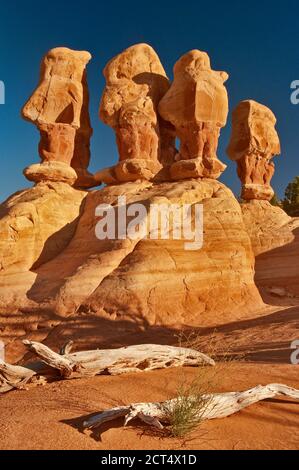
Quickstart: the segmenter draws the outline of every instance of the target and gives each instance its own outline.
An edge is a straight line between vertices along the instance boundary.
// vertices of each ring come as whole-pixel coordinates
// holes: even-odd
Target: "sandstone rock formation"
[[[104,74],[106,81],[106,87],[103,94],[100,107],[100,117],[104,123],[110,126],[115,130],[120,162],[117,166],[97,173],[97,179],[106,183],[132,181],[139,179],[151,180],[161,169],[163,163],[172,163],[175,152],[174,142],[175,138],[172,126],[164,122],[157,114],[157,107],[160,100],[169,88],[169,81],[158,57],[153,48],[146,44],[137,44],[127,49],[112,59],[105,67]]]
[[[82,84],[83,86],[83,101],[80,119],[80,126],[76,132],[73,157],[70,165],[75,169],[77,176],[75,187],[82,188],[88,188],[98,185],[94,177],[88,170],[91,155],[90,150],[90,141],[93,131],[91,124],[89,112],[89,95],[86,72],[86,69],[83,74]]]
[[[230,313],[235,310],[240,314],[263,305],[254,283],[254,259],[250,242],[243,223],[240,207],[230,190],[216,180],[204,179],[169,183],[125,183],[85,194],[60,183],[59,191],[67,192],[67,197],[54,194],[52,187],[41,184],[12,198],[4,207],[10,206],[0,224],[0,238],[5,241],[1,246],[1,258],[8,249],[11,254],[2,269],[0,276],[0,311],[26,309],[26,316],[21,316],[22,332],[47,318],[48,312],[56,313],[54,318],[87,312],[112,320],[121,318],[129,321],[168,325],[180,323],[200,325],[215,315]],[[204,218],[204,243],[203,248],[191,251],[185,248],[186,239],[151,239],[140,236],[135,239],[97,239],[95,232],[99,217],[94,215],[99,204],[111,204],[118,212],[124,209],[118,198],[124,194],[127,198],[126,209],[134,203],[142,203],[147,209],[147,217],[151,217],[152,204],[203,204]],[[50,218],[47,230],[40,227],[39,216],[34,214],[45,199],[44,218],[48,215],[46,199],[53,216],[60,219],[61,228],[55,227],[58,222]],[[59,214],[68,212],[69,197],[77,202],[67,221]],[[52,210],[59,203],[59,213]],[[24,201],[33,200],[24,208]]]
[[[239,103],[233,112],[232,125],[232,136],[227,151],[230,158],[237,162],[238,175],[242,183],[242,199],[247,200],[257,199],[258,200],[271,200],[274,194],[274,192],[270,185],[271,180],[275,170],[274,164],[271,160],[274,156],[280,153],[280,144],[278,135],[275,128],[276,118],[270,109],[263,105],[252,100],[247,100]]]
[[[290,224],[291,219],[280,207],[272,206],[269,202],[275,193],[269,184],[275,170],[274,164],[271,160],[275,155],[280,153],[280,144],[278,135],[275,128],[276,118],[270,109],[263,105],[252,100],[247,100],[239,103],[233,112],[231,139],[227,151],[229,157],[237,163],[237,171],[242,184],[241,198],[243,199],[241,206],[245,225],[251,239],[255,255],[262,253],[291,242],[294,238]]]
[[[236,310],[238,315],[264,306],[254,282],[254,256],[250,240],[245,228],[239,203],[228,188],[216,180],[225,166],[217,159],[216,152],[220,128],[225,124],[228,109],[226,91],[223,84],[227,77],[227,73],[211,71],[207,54],[192,50],[175,65],[175,83],[171,87],[157,55],[149,45],[139,44],[128,49],[110,61],[104,72],[107,82],[100,108],[101,118],[115,130],[120,157],[119,163],[98,173],[94,180],[109,184],[101,190],[87,192],[68,186],[74,183],[84,185],[89,157],[89,140],[91,133],[87,104],[88,100],[85,67],[90,57],[88,53],[54,49],[45,58],[40,85],[23,110],[24,117],[37,124],[41,133],[40,152],[43,164],[31,166],[25,173],[38,185],[13,196],[1,206],[0,217],[0,313],[4,330],[11,320],[7,312],[14,312],[15,336],[27,334],[45,324],[49,327],[70,315],[99,317],[107,322],[117,320],[145,325],[201,325],[214,322],[215,314],[221,323]],[[175,207],[184,212],[186,204],[193,215],[186,232],[186,218],[167,213],[164,217],[155,211]],[[181,152],[176,156],[175,136],[181,137]],[[111,231],[108,237],[99,236],[99,226],[102,230]],[[136,223],[137,208],[143,209]],[[203,211],[203,228],[200,222],[201,207]],[[110,227],[104,215],[105,210],[109,215]],[[143,230],[135,232],[136,225]]]
[[[17,193],[8,198],[0,207],[0,277],[3,272],[7,273],[26,272],[54,258],[64,249],[73,237],[86,192],[71,188],[68,184],[51,182],[52,183],[39,183],[32,188]]]
[[[176,158],[177,162],[173,164],[170,171],[172,179],[176,180],[193,177],[218,178],[226,166],[217,159],[217,149],[220,130],[226,123],[228,111],[228,99],[226,89],[223,84],[228,78],[228,74],[224,72],[218,72],[211,69],[209,57],[206,53],[198,50],[192,50],[180,58],[174,66],[174,80],[170,88],[159,104],[159,112],[163,119],[170,122],[175,128],[176,135],[180,140],[180,150]]]
[[[86,51],[76,51],[63,47],[50,50],[43,59],[40,76],[40,83],[22,110],[22,114],[25,119],[36,124],[40,132],[39,154],[43,163],[32,165],[24,170],[25,177],[34,182],[47,181],[58,181],[67,182],[71,185],[87,187],[97,184],[93,177],[87,170],[90,158],[89,143],[92,132],[89,118],[88,105],[88,91],[85,68],[92,56]]]
[[[247,233],[249,234],[252,244],[253,250],[256,256],[260,254],[282,246],[293,241],[294,237],[292,225],[292,218],[287,215],[280,207],[271,205],[269,201],[252,199],[252,200],[241,203],[241,207],[243,218]]]

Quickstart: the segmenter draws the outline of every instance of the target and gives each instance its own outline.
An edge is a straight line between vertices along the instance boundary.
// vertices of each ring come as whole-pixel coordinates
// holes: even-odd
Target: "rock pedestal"
[[[34,182],[49,181],[66,182],[71,185],[82,186],[95,185],[96,183],[87,170],[89,162],[89,142],[92,131],[90,124],[88,112],[88,93],[85,68],[92,56],[86,51],[76,51],[66,48],[54,48],[47,53],[42,61],[40,83],[22,110],[23,117],[37,126],[40,132],[39,154],[43,163],[32,165],[24,170],[25,177]]]
[[[274,156],[280,153],[280,144],[278,135],[275,128],[276,118],[270,109],[263,105],[252,100],[247,100],[239,103],[233,112],[232,125],[232,133],[230,142],[227,151],[230,158],[237,163],[237,169],[238,175],[242,183],[242,189],[241,198],[246,201],[251,200],[271,200],[274,194],[274,192],[270,185],[271,180],[275,171],[274,163],[271,160]]]
[[[273,198],[274,192],[270,184],[275,168],[272,158],[280,152],[280,144],[278,135],[275,128],[276,118],[270,109],[263,105],[252,100],[247,100],[239,103],[233,112],[232,127],[232,135],[227,151],[229,157],[237,163],[237,172],[242,184],[241,197],[243,201],[241,205],[245,227],[250,236],[255,256],[293,241],[294,237],[290,224],[291,218],[279,207],[271,205],[269,201]]]
[[[224,72],[218,72],[211,69],[210,60],[207,54],[198,50],[192,50],[180,58],[174,67],[174,80],[170,88],[159,104],[159,112],[163,119],[170,122],[175,128],[176,137],[180,139],[180,149],[176,157],[176,161],[171,167],[170,171],[171,179],[178,180],[193,177],[193,178],[204,177],[217,179],[227,166],[217,159],[217,149],[220,130],[226,123],[228,111],[228,99],[226,89],[223,84],[228,78],[228,74]]]
[[[169,81],[159,58],[153,49],[148,44],[137,44],[127,49],[110,61],[104,69],[104,75],[106,79],[106,87],[103,94],[100,107],[100,119],[115,130],[120,162],[115,166],[98,172],[96,176],[98,180],[106,183],[153,179],[162,168],[164,162],[173,159],[175,152],[174,143],[175,137],[170,125],[166,123],[158,116],[157,109],[158,103],[169,87]]]

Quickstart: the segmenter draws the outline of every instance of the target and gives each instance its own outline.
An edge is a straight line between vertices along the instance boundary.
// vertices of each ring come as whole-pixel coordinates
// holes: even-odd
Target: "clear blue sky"
[[[98,120],[98,107],[104,84],[102,69],[110,58],[132,44],[146,42],[155,48],[170,78],[174,62],[184,53],[195,48],[208,52],[214,69],[227,71],[230,77],[227,83],[231,110],[243,99],[254,99],[270,107],[276,115],[282,147],[282,156],[276,159],[276,172],[272,184],[280,196],[286,185],[299,171],[299,105],[295,106],[290,103],[290,83],[299,78],[299,25],[298,2],[285,0],[281,2],[254,0],[248,2],[195,0],[181,1],[170,0],[108,1],[77,0],[51,1],[11,1],[0,2],[0,79],[6,84],[6,105],[0,105],[0,145],[1,171],[0,202],[14,192],[31,185],[22,175],[23,167],[39,161],[37,147],[39,136],[35,126],[22,120],[20,116],[20,109],[37,85],[41,58],[46,51],[53,47],[62,46],[90,51],[94,57],[88,67],[88,77],[91,99],[90,108],[93,128],[91,170],[96,170],[116,162],[117,154],[113,131]],[[228,124],[221,132],[219,151],[219,158],[229,164],[221,180],[239,194],[239,184],[234,163],[226,159],[225,150],[229,140],[231,115]]]

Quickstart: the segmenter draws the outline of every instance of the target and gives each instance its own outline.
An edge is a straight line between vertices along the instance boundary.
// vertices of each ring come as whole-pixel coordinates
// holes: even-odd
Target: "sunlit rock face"
[[[170,122],[174,126],[176,135],[180,140],[180,150],[176,157],[177,162],[173,164],[170,171],[172,179],[176,180],[194,177],[218,178],[226,167],[217,157],[217,149],[220,130],[226,123],[228,111],[228,100],[227,93],[224,83],[228,78],[228,73],[215,71],[211,69],[209,57],[206,53],[198,50],[192,50],[180,58],[174,66],[174,80],[170,88],[159,104],[159,112],[163,119]]]
[[[291,219],[280,207],[272,206],[269,201],[273,198],[274,192],[270,184],[275,168],[272,158],[280,152],[280,141],[275,127],[276,119],[272,111],[265,106],[252,100],[247,100],[239,103],[233,112],[231,139],[227,151],[230,158],[237,163],[237,172],[242,184],[241,205],[245,226],[250,236],[255,254],[257,255],[290,242],[295,238],[289,224]]]
[[[59,181],[66,182],[72,185],[88,187],[94,185],[93,177],[87,171],[90,158],[89,143],[92,132],[89,116],[88,107],[89,97],[86,76],[86,66],[92,57],[87,51],[76,51],[62,47],[50,50],[45,56],[42,61],[39,85],[23,108],[22,115],[25,119],[35,124],[40,132],[39,154],[43,163],[33,165],[25,169],[25,176],[31,181],[37,182],[44,181]]]
[[[26,308],[44,315],[44,309],[58,317],[71,315],[78,311],[92,311],[96,315],[113,319],[122,318],[156,324],[190,323],[199,325],[211,320],[210,316],[231,313],[234,308],[243,313],[262,304],[254,282],[254,258],[250,241],[243,222],[240,206],[230,190],[221,183],[212,179],[162,183],[132,182],[111,186],[88,193],[74,189],[63,183],[40,183],[35,187],[12,197],[1,208],[0,231],[2,268],[0,275],[0,310]],[[96,216],[96,208],[102,204],[109,204],[119,212],[137,203],[145,207],[148,219],[153,216],[153,205],[203,205],[203,245],[188,247],[189,238],[184,236],[183,227],[180,238],[174,238],[170,228],[167,236],[160,237],[161,227],[165,225],[159,221],[157,238],[140,235],[133,239],[128,237],[99,239],[96,235],[97,225],[100,219]],[[126,207],[122,206],[118,198],[126,195]]]
[[[102,98],[100,108],[100,117],[102,121],[113,128],[115,132],[119,155],[119,164],[105,171],[101,171],[97,174],[97,178],[109,184],[113,181],[117,182],[134,181],[138,179],[148,180],[153,179],[158,172],[174,158],[175,150],[174,142],[175,138],[172,126],[161,119],[157,112],[158,103],[169,88],[170,84],[163,67],[158,56],[152,47],[146,44],[137,44],[127,49],[112,59],[106,66],[104,70],[106,85]]]
[[[230,142],[227,151],[230,158],[237,163],[237,171],[242,184],[242,191],[241,198],[245,200],[271,200],[274,194],[270,184],[275,168],[272,158],[276,155],[280,153],[280,143],[278,135],[275,128],[276,118],[270,109],[263,105],[252,100],[248,100],[240,102],[233,112],[232,125],[232,133]]]

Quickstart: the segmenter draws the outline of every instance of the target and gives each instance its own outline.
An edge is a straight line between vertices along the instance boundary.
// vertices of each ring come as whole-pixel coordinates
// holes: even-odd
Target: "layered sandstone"
[[[271,200],[274,194],[270,184],[275,168],[272,158],[276,155],[280,153],[280,144],[278,135],[275,128],[276,119],[272,111],[265,106],[252,100],[247,100],[239,103],[233,112],[232,123],[232,133],[230,142],[227,151],[230,158],[237,163],[237,167],[238,175],[242,183],[242,192],[241,197],[245,200]]]
[[[13,228],[12,234],[19,242],[12,240],[10,250],[15,252],[14,258],[3,267],[0,279],[0,294],[2,310],[30,307],[30,311],[35,312],[35,318],[31,323],[41,321],[46,312],[54,312],[58,317],[71,315],[78,311],[87,312],[113,320],[118,318],[155,324],[189,323],[199,325],[214,312],[221,313],[236,311],[240,314],[263,304],[254,283],[254,258],[250,241],[245,229],[239,204],[229,189],[215,180],[207,179],[155,184],[149,182],[137,183],[126,183],[85,194],[68,188],[72,200],[78,200],[73,212],[73,226],[69,216],[68,224],[61,214],[68,210],[66,197],[55,196],[61,212],[50,212],[64,227],[49,230],[48,238],[42,226],[32,228],[33,223],[27,215],[15,217],[15,211],[20,213],[23,199],[33,199],[33,191],[41,191],[50,204],[54,196],[53,189],[40,185],[17,196],[10,202],[11,212],[4,215],[5,225],[1,237],[4,242],[1,247],[1,255],[7,251],[7,228],[17,220],[25,229]],[[96,227],[100,217],[96,215],[96,208],[101,204],[111,204],[118,212],[125,209],[118,197],[126,195],[126,209],[134,203],[141,203],[146,209],[146,218],[151,217],[152,204],[202,204],[204,215],[204,232],[203,247],[195,250],[186,249],[186,239],[173,239],[170,232],[169,239],[152,239],[139,236],[134,239],[123,238],[99,240],[96,236]],[[30,203],[31,214],[42,202],[36,198],[36,202]],[[23,318],[24,326],[29,319],[29,315]],[[85,195],[84,203],[80,214],[81,201]],[[25,253],[30,253],[29,259],[24,260]],[[13,284],[18,278],[18,288]],[[42,243],[38,236],[44,236]]]
[[[55,48],[45,57],[39,86],[23,110],[24,117],[37,125],[41,133],[40,150],[42,164],[30,166],[26,173],[37,185],[13,196],[0,207],[0,258],[2,262],[0,274],[0,311],[5,326],[10,323],[8,312],[14,312],[15,335],[23,335],[45,324],[50,328],[64,317],[87,314],[107,320],[121,320],[145,325],[204,324],[211,323],[215,313],[222,318],[235,312],[239,316],[263,305],[254,281],[254,257],[250,239],[246,231],[240,206],[230,190],[216,180],[225,167],[216,156],[220,128],[225,125],[228,110],[227,95],[224,83],[228,77],[226,73],[212,71],[207,53],[191,50],[175,64],[175,78],[171,87],[157,54],[146,43],[131,47],[111,60],[104,70],[106,85],[100,107],[100,118],[115,130],[120,160],[115,166],[99,171],[94,181],[108,183],[104,189],[88,192],[72,188],[71,184],[84,186],[89,158],[89,141],[91,130],[88,112],[88,94],[85,68],[90,57],[88,53]],[[180,152],[176,156],[175,137],[181,138]],[[178,207],[179,218],[170,211]],[[166,216],[156,212],[166,209]]]
[[[42,62],[39,85],[23,108],[22,113],[23,117],[37,126],[40,132],[39,152],[42,162],[24,170],[25,177],[34,182],[47,181],[60,181],[81,187],[87,187],[95,185],[95,181],[87,170],[90,158],[89,144],[92,131],[90,123],[88,107],[89,102],[86,74],[86,66],[92,57],[87,51],[76,51],[61,47],[50,50],[45,56]],[[56,172],[59,165],[60,171]]]
[[[118,182],[153,179],[161,169],[163,163],[171,162],[174,156],[174,133],[172,127],[157,115],[157,105],[170,86],[167,76],[158,56],[151,46],[144,44],[137,44],[127,49],[115,57],[105,66],[104,73],[106,84],[100,106],[100,117],[102,121],[113,128],[115,131],[120,163],[114,167],[98,172],[97,179],[109,184],[113,181]]]
[[[0,251],[1,255],[0,276],[4,273],[10,273],[25,272],[46,262],[58,255],[67,245],[74,235],[86,192],[73,189],[68,184],[53,182],[51,183],[40,183],[32,188],[16,193],[6,200],[0,207]]]
[[[172,179],[176,180],[193,177],[218,178],[226,167],[217,157],[218,141],[221,127],[225,126],[228,112],[228,96],[224,84],[228,77],[228,73],[211,70],[210,59],[206,53],[198,50],[192,50],[180,58],[174,66],[174,80],[169,90],[161,100],[159,104],[159,112],[163,119],[171,123],[175,129],[176,137],[180,139],[180,150],[176,157],[177,162],[172,165],[170,172]]]
[[[263,200],[251,200],[241,204],[241,209],[246,230],[250,237],[252,244],[253,250],[256,256],[260,254],[282,246],[293,241],[294,237],[292,225],[292,218],[287,215],[280,207],[271,205],[269,201]]]

